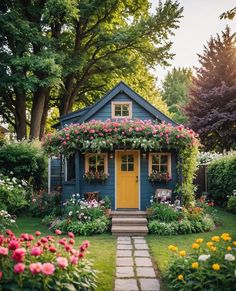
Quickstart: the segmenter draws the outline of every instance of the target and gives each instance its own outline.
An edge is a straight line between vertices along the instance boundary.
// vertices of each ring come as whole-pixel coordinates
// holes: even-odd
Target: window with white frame
[[[94,154],[90,153],[92,154],[86,154],[85,157],[85,171],[88,172],[97,172],[108,173],[108,158],[106,153],[102,154]]]
[[[149,156],[149,175],[153,172],[168,173],[170,176],[171,174],[171,153],[150,153]]]
[[[112,102],[112,117],[113,119],[126,118],[132,118],[132,102]]]

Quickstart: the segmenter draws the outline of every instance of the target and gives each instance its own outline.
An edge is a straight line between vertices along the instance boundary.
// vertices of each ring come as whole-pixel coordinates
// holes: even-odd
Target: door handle
[[[136,176],[136,183],[138,183],[138,176]]]

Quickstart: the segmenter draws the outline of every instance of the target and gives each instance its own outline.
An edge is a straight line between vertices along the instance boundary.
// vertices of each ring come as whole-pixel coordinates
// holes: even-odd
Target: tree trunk
[[[17,88],[15,88],[16,99],[15,102],[15,127],[17,135],[17,139],[20,140],[27,138],[26,121],[26,100],[25,95],[23,91]]]
[[[45,131],[45,127],[48,113],[49,105],[49,95],[50,91],[49,89],[45,96],[45,100],[43,112],[41,120],[40,131],[39,139],[41,140],[44,135]]]
[[[31,111],[31,115],[30,134],[30,139],[35,139],[39,138],[40,132],[41,123],[43,114],[45,101],[45,97],[49,89],[48,88],[40,87],[35,93],[33,98],[33,102]]]
[[[68,76],[65,82],[65,90],[60,100],[59,108],[60,116],[64,115],[65,114],[69,114],[67,113],[71,112],[70,100],[71,96],[74,86],[74,74],[72,74]]]

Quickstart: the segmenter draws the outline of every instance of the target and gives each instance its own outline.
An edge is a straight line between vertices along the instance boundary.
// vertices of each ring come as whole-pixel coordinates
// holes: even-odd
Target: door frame
[[[142,209],[141,208],[141,182],[140,177],[141,177],[140,173],[141,169],[140,152],[140,150],[136,150],[128,149],[126,150],[115,150],[115,161],[114,165],[115,167],[115,210],[117,210],[117,177],[117,153],[120,152],[125,152],[129,151],[138,152],[138,185],[138,200],[139,198],[138,207],[139,205],[138,210]]]

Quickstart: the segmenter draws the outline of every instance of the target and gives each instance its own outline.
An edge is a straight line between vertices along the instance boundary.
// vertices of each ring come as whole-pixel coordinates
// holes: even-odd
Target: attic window
[[[124,118],[132,118],[132,102],[112,102],[112,117],[113,119]]]

